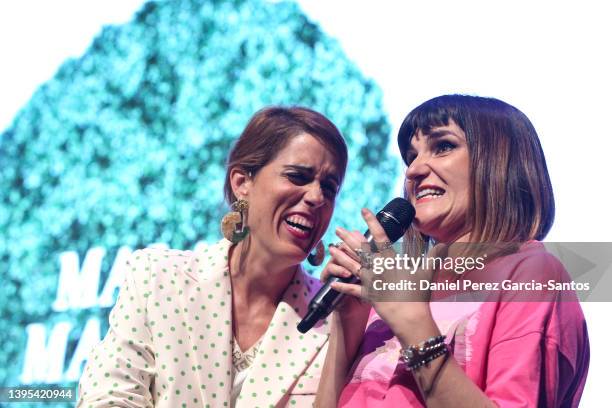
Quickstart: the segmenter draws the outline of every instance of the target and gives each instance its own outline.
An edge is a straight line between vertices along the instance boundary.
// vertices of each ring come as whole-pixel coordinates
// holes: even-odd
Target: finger
[[[335,276],[343,278],[347,278],[352,276],[353,274],[352,272],[341,266],[336,264],[330,264],[328,270],[328,278],[332,276]]]
[[[373,212],[366,208],[363,208],[361,211],[363,219],[364,219],[375,242],[380,244],[385,243],[390,241],[385,231],[378,220]]]
[[[360,285],[340,282],[334,282],[330,285],[332,289],[344,294],[353,296],[359,299],[362,299],[361,293],[362,291]]]
[[[320,280],[323,284],[324,283],[333,275],[330,271],[330,266],[334,263],[333,259],[330,259],[324,267],[320,275]]]
[[[365,238],[360,232],[356,231],[349,231],[339,226],[336,230],[336,235],[340,238],[352,249],[360,248],[363,242],[367,242]]]
[[[334,262],[333,257],[324,268],[320,276],[320,282],[326,283],[329,278],[333,276],[348,277],[352,275],[352,273],[341,266]]]
[[[360,232],[356,231],[349,231],[343,228],[339,227],[336,230],[336,235],[343,240],[337,247],[342,250],[357,262],[361,262],[360,256],[358,252],[362,249],[363,245],[367,242],[364,236]]]
[[[373,252],[377,252],[387,256],[391,256],[396,253],[392,243],[384,229],[372,211],[364,208],[360,211],[367,224],[373,239],[370,243],[370,247]]]
[[[349,256],[356,261],[359,262],[359,257],[355,250],[355,249],[349,247],[349,246],[346,242],[342,241],[341,242],[332,244],[329,245],[330,250],[330,254],[332,252],[331,249],[333,247],[343,252]]]
[[[343,251],[334,247],[330,247],[330,253],[333,257],[332,262],[344,268],[349,271],[353,274],[359,277],[359,271],[361,268],[361,264],[352,257],[347,254]]]
[[[328,263],[324,268],[321,273],[320,276],[320,280],[323,284],[324,283],[329,279],[330,273],[328,269],[330,263]]]

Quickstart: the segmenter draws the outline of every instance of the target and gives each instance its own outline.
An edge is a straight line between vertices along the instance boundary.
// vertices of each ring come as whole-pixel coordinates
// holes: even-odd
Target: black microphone
[[[305,333],[309,330],[321,319],[327,317],[345,295],[329,287],[334,282],[355,283],[359,279],[354,275],[347,278],[342,278],[334,276],[330,277],[326,283],[318,292],[309,303],[308,312],[298,325],[297,328],[301,333]],[[380,211],[375,216],[385,231],[387,236],[391,243],[393,243],[403,236],[415,216],[415,209],[407,200],[398,197],[392,200]],[[364,234],[367,242],[371,242],[373,237],[368,229]]]

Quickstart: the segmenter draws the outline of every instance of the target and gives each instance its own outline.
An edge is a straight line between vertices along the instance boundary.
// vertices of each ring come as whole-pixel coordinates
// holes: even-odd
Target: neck
[[[437,238],[435,237],[431,237],[438,243],[450,244],[463,242],[465,243],[470,242],[471,235],[471,231],[466,227],[462,228],[464,229],[457,230],[449,233],[442,237]]]
[[[278,304],[284,291],[292,279],[299,265],[282,265],[278,258],[273,256],[265,251],[256,249],[251,239],[249,247],[242,241],[230,249],[229,260],[230,273],[233,292],[248,304],[264,302]]]
[[[458,238],[454,240],[454,242],[461,243],[465,243],[470,242],[471,233],[469,232],[462,232]]]

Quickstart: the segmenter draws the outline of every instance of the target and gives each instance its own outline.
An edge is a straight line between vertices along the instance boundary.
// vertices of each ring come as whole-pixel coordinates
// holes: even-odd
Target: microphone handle
[[[323,287],[322,287],[312,299],[309,304],[309,311],[299,324],[298,329],[301,333],[305,333],[312,328],[317,321],[326,318],[343,298],[344,294],[337,291],[331,288],[332,282],[354,283],[359,282],[359,277],[352,275],[346,278],[334,276],[330,277]],[[369,229],[363,234],[369,244],[373,239],[373,236],[371,235]]]

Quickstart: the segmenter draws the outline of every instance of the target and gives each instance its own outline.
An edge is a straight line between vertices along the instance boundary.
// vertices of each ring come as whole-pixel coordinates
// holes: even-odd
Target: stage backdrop
[[[82,57],[66,61],[51,80],[41,86],[0,137],[0,385],[39,384],[76,384],[89,351],[107,331],[107,317],[123,279],[119,267],[132,250],[154,244],[192,250],[200,242],[220,239],[219,221],[227,208],[223,201],[224,161],[230,147],[254,112],[269,104],[305,105],[328,115],[347,139],[350,152],[349,172],[341,192],[330,232],[336,224],[361,229],[358,213],[362,206],[378,209],[387,201],[401,167],[396,157],[386,153],[391,130],[381,103],[381,92],[375,83],[364,77],[333,40],[312,24],[294,4],[251,0],[194,0],[188,1],[147,2],[128,24],[105,27]]]

